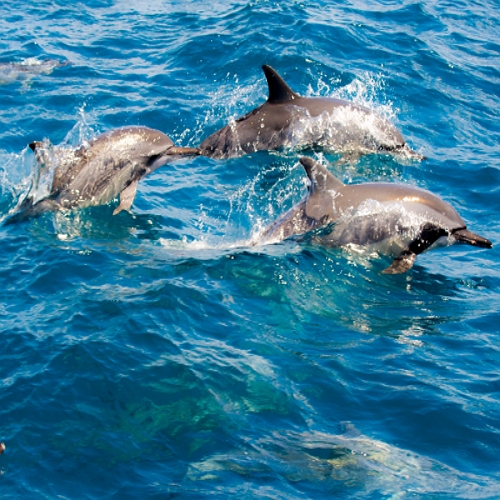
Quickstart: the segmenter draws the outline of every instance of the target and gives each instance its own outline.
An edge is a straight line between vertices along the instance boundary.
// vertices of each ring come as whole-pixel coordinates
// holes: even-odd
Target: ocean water
[[[0,457],[0,499],[268,498],[272,499],[377,498],[500,498],[500,26],[498,1],[354,0],[340,4],[329,2],[109,0],[35,0],[28,5],[6,0],[0,3],[0,219],[4,220],[31,188],[35,159],[27,144],[36,139],[71,148],[103,132],[125,125],[142,125],[162,130],[178,144],[194,147],[214,131],[266,101],[267,86],[260,66],[270,63],[301,95],[342,97],[373,108],[396,124],[413,149],[429,158],[425,161],[402,161],[383,154],[340,159],[331,153],[316,154],[345,182],[390,181],[425,187],[452,204],[473,231],[494,241],[492,250],[457,245],[420,255],[410,272],[398,276],[382,275],[389,258],[351,249],[329,249],[295,241],[256,247],[249,245],[256,233],[305,196],[306,185],[297,150],[262,152],[228,160],[197,157],[163,167],[141,181],[132,210],[112,217],[113,204],[71,212],[48,213],[24,223],[0,226],[0,440],[7,447]]]

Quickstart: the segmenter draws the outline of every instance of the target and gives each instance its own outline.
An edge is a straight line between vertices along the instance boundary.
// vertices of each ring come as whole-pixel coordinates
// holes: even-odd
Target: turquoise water
[[[140,182],[132,213],[112,214],[114,204],[65,213],[50,213],[24,223],[0,227],[0,440],[7,448],[0,458],[0,498],[250,498],[295,499],[338,498],[500,498],[500,257],[498,244],[500,203],[500,26],[498,1],[352,1],[345,4],[294,2],[88,0],[80,3],[34,0],[27,9],[17,2],[0,3],[0,218],[4,219],[30,187],[34,160],[28,142],[45,139],[68,148],[121,125],[144,125],[162,130],[178,144],[195,146],[234,117],[241,116],[266,100],[267,86],[260,65],[272,64],[301,95],[342,97],[372,107],[395,123],[413,149],[428,157],[427,162],[401,161],[385,155],[368,155],[331,166],[345,182],[392,181],[425,187],[452,204],[473,231],[494,241],[492,251],[457,245],[420,255],[413,269],[400,277],[380,274],[390,259],[347,249],[328,249],[292,241],[260,247],[248,246],[253,235],[305,196],[305,182],[297,151],[263,152],[223,161],[200,157],[165,166]]]

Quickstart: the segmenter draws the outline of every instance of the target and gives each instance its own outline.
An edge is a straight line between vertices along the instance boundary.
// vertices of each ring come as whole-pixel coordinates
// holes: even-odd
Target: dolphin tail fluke
[[[457,241],[484,248],[492,248],[492,242],[489,240],[473,233],[464,228],[459,230],[455,231],[452,235]]]

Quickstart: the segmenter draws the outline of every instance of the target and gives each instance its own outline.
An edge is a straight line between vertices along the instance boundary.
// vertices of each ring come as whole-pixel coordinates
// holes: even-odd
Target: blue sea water
[[[112,216],[111,204],[72,212],[49,213],[24,223],[0,226],[0,440],[7,448],[0,458],[0,498],[134,498],[261,498],[284,499],[361,498],[500,498],[500,24],[498,0],[428,0],[327,2],[112,0],[34,0],[28,4],[6,0],[0,2],[0,218],[4,219],[30,189],[35,159],[27,143],[46,138],[54,144],[72,148],[100,133],[125,125],[142,125],[162,130],[178,144],[196,146],[209,134],[264,102],[268,90],[260,65],[272,64],[301,95],[342,97],[372,107],[395,123],[413,148],[429,158],[425,161],[401,161],[385,155],[369,155],[334,164],[331,169],[346,182],[389,180],[431,189],[455,207],[472,230],[494,241],[492,250],[457,245],[420,255],[413,269],[401,276],[381,275],[390,259],[347,249],[330,249],[293,241],[258,247],[248,245],[255,234],[305,195],[306,186],[297,151],[261,152],[228,161],[199,157],[162,167],[140,183],[132,212]]]

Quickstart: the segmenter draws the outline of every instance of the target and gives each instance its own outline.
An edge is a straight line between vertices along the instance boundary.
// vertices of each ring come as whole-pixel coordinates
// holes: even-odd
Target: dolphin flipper
[[[418,255],[426,250],[440,238],[449,234],[447,230],[430,224],[425,224],[421,229],[420,235],[407,246],[399,256],[395,258],[393,262],[389,267],[382,271],[383,274],[398,274],[403,273],[410,269],[413,265],[417,256]]]
[[[132,205],[135,198],[138,183],[138,179],[131,182],[120,194],[120,203],[118,207],[113,211],[113,215],[117,215],[119,213],[123,210],[129,211]]]
[[[401,274],[409,270],[413,265],[416,259],[417,255],[411,252],[405,253],[403,252],[400,256],[394,259],[391,265],[382,271],[383,274]]]

